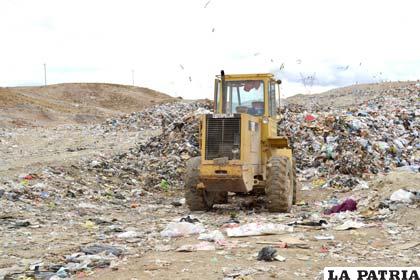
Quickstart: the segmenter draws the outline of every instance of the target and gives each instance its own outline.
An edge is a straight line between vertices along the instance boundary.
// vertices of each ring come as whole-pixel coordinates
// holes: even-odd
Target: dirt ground
[[[35,169],[51,165],[69,166],[78,162],[81,158],[106,156],[126,150],[133,146],[140,137],[148,137],[160,132],[146,131],[141,132],[119,131],[105,135],[95,125],[87,126],[79,126],[65,125],[50,128],[42,127],[34,127],[14,129],[6,129],[0,130],[0,174],[0,178],[12,177],[21,174],[27,174],[31,172]]]
[[[299,177],[299,190],[298,202],[288,214],[274,214],[266,211],[263,197],[229,194],[230,204],[216,206],[209,212],[190,212],[183,200],[184,194],[181,186],[175,185],[166,190],[159,185],[140,183],[143,174],[128,176],[124,169],[138,165],[157,164],[148,153],[148,160],[139,160],[136,153],[125,153],[143,141],[160,133],[160,129],[129,129],[130,125],[97,124],[105,118],[133,111],[166,99],[166,95],[154,92],[145,100],[140,92],[144,89],[114,85],[93,85],[77,84],[46,87],[35,93],[32,88],[0,89],[0,279],[44,279],[48,279],[61,267],[82,265],[83,261],[79,259],[82,248],[96,244],[104,244],[120,248],[123,253],[118,257],[101,254],[81,255],[89,258],[89,266],[72,270],[71,279],[243,279],[322,279],[322,269],[327,266],[420,266],[420,209],[418,203],[392,203],[388,200],[393,192],[400,189],[420,191],[420,172],[397,170],[366,178],[368,188],[321,187],[313,181],[304,181],[303,176]],[[224,241],[207,251],[177,252],[179,246],[199,244],[198,235],[173,238],[162,237],[161,233],[170,222],[176,222],[188,215],[198,219],[207,231],[220,230],[224,232]],[[271,235],[235,238],[227,236],[223,229],[233,215],[241,225],[252,223],[294,224],[293,232]],[[323,210],[350,197],[358,202],[357,211],[326,215]],[[275,248],[284,261],[263,262],[257,260],[258,251],[274,242],[284,242]],[[329,93],[342,101],[341,105],[354,102],[357,87]],[[348,221],[362,223],[362,228],[342,230],[336,228]],[[325,226],[301,226],[300,221],[326,221]],[[43,275],[34,275],[34,265],[40,265]],[[312,97],[298,97],[294,100],[309,102]],[[331,97],[327,95],[319,104],[329,104]],[[173,151],[180,153],[176,142],[170,142],[175,146]],[[134,115],[133,121],[145,122],[142,116],[138,121]],[[114,167],[128,161],[131,165]],[[296,240],[305,245],[296,248]],[[323,240],[318,236],[328,236],[329,240]],[[156,161],[166,163],[159,156]],[[113,160],[120,157],[127,161]],[[162,122],[153,120],[158,125]]]
[[[393,232],[388,230],[383,220],[372,219],[372,227],[345,231],[306,227],[297,227],[293,234],[261,236],[237,238],[238,244],[232,248],[213,251],[181,252],[156,252],[152,251],[141,256],[129,260],[127,264],[117,270],[107,269],[94,274],[88,279],[197,279],[198,274],[200,279],[223,279],[223,271],[236,269],[244,271],[250,268],[256,271],[251,275],[240,279],[316,279],[321,276],[323,268],[329,266],[420,266],[419,252],[420,238],[418,234],[420,223],[418,219],[419,209],[400,208],[395,218],[386,222],[395,223],[397,228],[406,229],[413,229],[412,233],[406,232],[397,238]],[[256,255],[264,245],[258,244],[260,242],[278,242],[286,239],[291,236],[304,236],[304,240],[309,245],[309,249],[292,248],[278,248],[278,254],[286,258],[286,262],[261,262],[256,260]],[[418,184],[420,176],[406,173],[394,173],[373,182],[378,186],[385,180],[385,194],[380,192],[382,197],[403,185],[420,188]],[[252,213],[241,213],[240,217],[246,220],[268,220],[282,222],[307,211],[313,212],[313,207],[302,207],[296,206],[290,215],[286,214]],[[334,191],[328,190],[303,191],[301,197],[311,206],[334,195]],[[208,221],[229,219],[229,213],[238,209],[232,205],[226,209],[195,215],[198,219]],[[175,247],[197,243],[196,237],[178,239],[168,242]],[[336,239],[321,241],[317,240],[313,237],[320,234],[332,234]],[[179,216],[189,214],[189,210],[184,210]],[[365,197],[367,193],[354,194],[359,197]],[[217,227],[217,222],[210,223]]]
[[[114,84],[94,83],[67,83],[44,86],[32,87],[16,87],[0,88],[0,127],[55,126],[65,124],[88,124],[100,122],[107,118],[138,111],[149,106],[160,102],[172,100],[173,98],[166,94],[146,88]]]
[[[65,200],[53,206],[35,200],[2,214],[2,221],[23,219],[31,221],[31,227],[4,230],[0,236],[0,267],[21,266],[40,258],[58,263],[67,255],[77,252],[80,246],[106,241],[125,247],[126,252],[117,265],[110,268],[95,268],[91,272],[76,274],[75,278],[94,279],[197,279],[221,279],[236,269],[246,275],[235,279],[317,279],[325,266],[416,266],[420,264],[419,208],[414,205],[400,205],[392,212],[383,212],[376,206],[398,188],[420,189],[420,177],[418,173],[394,172],[371,179],[369,189],[349,192],[338,189],[322,189],[314,187],[300,192],[301,206],[294,206],[291,214],[272,214],[258,207],[244,207],[244,201],[252,201],[256,198],[231,196],[231,204],[219,206],[209,212],[192,212],[208,230],[219,229],[234,212],[241,223],[260,222],[290,223],[303,216],[315,215],[330,222],[331,217],[323,215],[319,203],[334,197],[341,199],[352,197],[360,202],[358,213],[369,227],[344,231],[328,228],[296,226],[291,234],[236,238],[228,238],[229,245],[213,251],[175,252],[178,246],[198,243],[197,236],[169,239],[161,238],[159,232],[171,221],[175,221],[192,213],[184,206],[174,207],[170,202],[182,199],[184,193],[179,188],[166,192],[149,193],[139,199],[139,207],[131,208],[126,201],[105,203],[86,196],[71,200]],[[105,135],[93,126],[64,126],[55,128],[24,128],[16,130],[3,130],[0,146],[0,177],[4,180],[13,180],[22,175],[51,166],[58,166],[62,169],[72,170],[79,160],[107,157],[130,148],[140,139],[159,133],[155,131],[136,132],[118,131]],[[294,248],[277,248],[278,254],[286,258],[285,262],[264,262],[256,260],[256,255],[264,245],[257,242],[277,242],[292,237],[299,238],[308,245],[308,249]],[[122,240],[114,235],[103,235],[107,228],[112,226],[139,231],[141,236],[132,240]],[[63,186],[82,180],[84,175],[75,169],[73,178],[63,178]],[[329,234],[334,235],[334,240],[315,240],[314,235]],[[95,226],[87,226],[87,221],[98,221]],[[301,187],[311,182],[300,182]]]

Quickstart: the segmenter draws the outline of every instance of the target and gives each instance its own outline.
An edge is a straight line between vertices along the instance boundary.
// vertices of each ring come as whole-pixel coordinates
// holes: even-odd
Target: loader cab
[[[279,84],[281,83],[279,80],[275,81],[273,74],[248,74],[226,75],[223,74],[216,76],[214,95],[214,112],[218,114],[247,114],[255,116],[268,117],[278,119],[278,110],[280,97],[279,94]]]

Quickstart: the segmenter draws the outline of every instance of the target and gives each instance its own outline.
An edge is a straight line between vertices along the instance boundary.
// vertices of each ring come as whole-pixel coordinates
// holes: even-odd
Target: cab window
[[[213,110],[215,113],[218,112],[219,108],[219,95],[220,81],[219,79],[215,79],[214,90],[214,99]]]
[[[264,115],[264,82],[261,80],[243,80],[239,81],[225,81],[226,94],[226,98],[224,99],[226,102],[225,113],[246,113],[251,115],[260,116]]]
[[[269,97],[269,115],[272,116],[276,116],[277,112],[277,108],[276,93],[276,89],[275,91],[276,86],[275,82],[271,81],[270,80],[269,87],[268,95]]]

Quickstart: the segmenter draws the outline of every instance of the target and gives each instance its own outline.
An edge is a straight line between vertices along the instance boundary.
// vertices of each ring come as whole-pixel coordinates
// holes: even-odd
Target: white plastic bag
[[[415,199],[415,195],[412,193],[408,191],[401,189],[400,189],[396,191],[390,196],[390,200],[393,201],[397,202],[410,203]]]
[[[335,227],[334,229],[336,230],[340,230],[340,231],[344,230],[353,229],[357,229],[362,228],[366,226],[364,223],[356,221],[348,220],[341,225]]]
[[[163,237],[178,237],[191,235],[198,234],[204,232],[204,227],[200,224],[196,224],[185,222],[170,222],[166,227],[161,233],[162,238]]]
[[[265,223],[266,224],[254,223],[248,223],[250,224],[245,224],[238,227],[230,228],[225,229],[229,237],[238,237],[251,236],[266,235],[281,234],[286,233],[293,232],[293,227],[281,224]]]
[[[218,230],[214,230],[214,231],[207,233],[202,233],[198,238],[198,240],[203,240],[212,242],[216,242],[220,240],[224,240],[225,239],[223,234],[222,232]]]

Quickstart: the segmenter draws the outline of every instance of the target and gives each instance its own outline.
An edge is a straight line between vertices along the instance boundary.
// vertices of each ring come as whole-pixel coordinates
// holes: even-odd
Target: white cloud
[[[43,63],[47,62],[49,83],[70,82],[98,82],[131,83],[131,69],[135,70],[135,84],[190,98],[212,97],[213,76],[223,69],[227,72],[273,72],[284,80],[282,87],[286,95],[310,90],[303,86],[299,77],[317,74],[312,92],[363,81],[418,79],[420,72],[420,43],[417,28],[420,24],[420,17],[416,14],[420,6],[416,1],[284,1],[212,0],[205,9],[206,1],[179,0],[131,1],[78,0],[66,1],[43,0],[39,1],[0,1],[0,86],[12,86],[22,84],[43,84]],[[285,66],[283,71],[278,70],[283,62]]]

